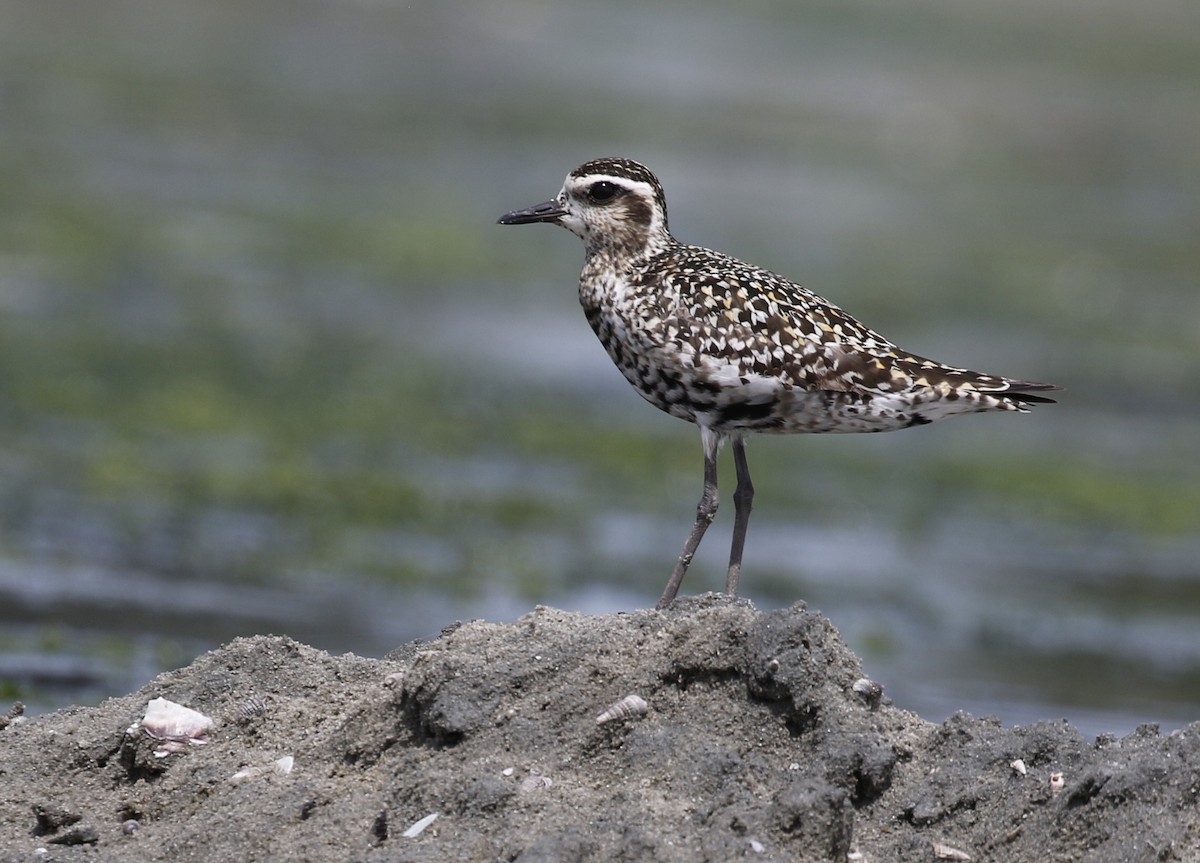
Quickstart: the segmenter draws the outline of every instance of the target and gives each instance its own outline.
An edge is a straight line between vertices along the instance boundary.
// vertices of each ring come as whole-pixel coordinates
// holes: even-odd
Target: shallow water
[[[1080,11],[1078,2],[999,5],[842,3],[773,10],[525,4],[211,4],[172,8],[137,0],[61,11],[35,2],[6,3],[0,23],[0,364],[0,694],[46,709],[128,690],[237,634],[283,632],[326,649],[378,655],[460,618],[514,619],[537,602],[599,613],[653,603],[687,529],[701,480],[696,430],[651,410],[627,389],[586,327],[574,296],[579,244],[563,231],[495,227],[500,212],[549,198],[574,164],[610,152],[644,159],[665,179],[675,232],[803,280],[913,351],[966,365],[1066,385],[1061,402],[1026,417],[977,417],[895,436],[753,440],[749,454],[759,492],[746,560],[745,593],[764,609],[803,600],[827,613],[897,702],[935,720],[960,707],[1017,722],[1062,715],[1091,733],[1188,722],[1200,715],[1200,290],[1199,11],[1166,3]],[[721,512],[684,590],[719,588],[730,514]]]

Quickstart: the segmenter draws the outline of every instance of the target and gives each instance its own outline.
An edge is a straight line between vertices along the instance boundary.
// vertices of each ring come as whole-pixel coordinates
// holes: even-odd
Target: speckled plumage
[[[908,353],[811,291],[778,275],[711,250],[678,242],[669,234],[665,196],[658,180],[644,165],[626,159],[608,158],[589,162],[570,172],[558,197],[532,208],[506,213],[500,223],[556,222],[582,238],[586,254],[578,291],[589,322],[617,367],[644,398],[664,411],[697,424],[702,429],[707,477],[695,528],[672,578],[676,587],[716,507],[715,451],[726,438],[733,441],[739,478],[738,509],[727,590],[735,592],[752,490],[741,441],[746,432],[803,433],[871,432],[901,429],[967,413],[987,411],[1027,411],[1030,403],[1053,401],[1035,393],[1059,388],[1051,385],[1010,379],[943,365]],[[660,606],[675,596],[670,582]]]

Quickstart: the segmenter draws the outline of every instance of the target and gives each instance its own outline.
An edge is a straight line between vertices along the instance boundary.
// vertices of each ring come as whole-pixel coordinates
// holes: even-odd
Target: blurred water
[[[582,252],[565,231],[496,228],[499,213],[551,197],[567,170],[595,155],[624,154],[647,161],[666,182],[675,232],[801,279],[912,350],[959,364],[1066,385],[1061,404],[1027,417],[981,417],[896,436],[754,440],[749,453],[759,491],[746,561],[746,594],[765,609],[803,599],[828,614],[898,703],[936,720],[959,707],[1017,722],[1062,715],[1090,733],[1195,720],[1200,700],[1200,278],[1200,10],[1167,2],[1121,5],[836,2],[787,7],[500,3],[41,3],[15,0],[0,10],[0,691],[45,709],[125,691],[237,634],[284,632],[326,649],[378,655],[460,618],[514,619],[537,602],[598,613],[647,605],[656,598],[689,523],[700,481],[696,430],[646,408],[611,367],[579,313],[573,286]],[[730,514],[721,513],[684,589],[718,588]]]

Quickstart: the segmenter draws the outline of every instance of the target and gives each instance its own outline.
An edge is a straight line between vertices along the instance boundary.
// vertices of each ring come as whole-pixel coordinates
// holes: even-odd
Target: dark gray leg
[[[688,567],[708,527],[714,518],[719,503],[717,483],[717,456],[721,439],[720,435],[701,426],[702,445],[704,450],[704,486],[702,496],[697,507],[696,518],[689,536],[656,608],[661,609],[670,604],[675,598]]]
[[[732,450],[737,476],[737,486],[733,496],[735,507],[735,517],[729,564],[727,575],[726,594],[730,596],[737,596],[742,556],[754,493],[744,449],[744,441],[740,435],[733,438]]]

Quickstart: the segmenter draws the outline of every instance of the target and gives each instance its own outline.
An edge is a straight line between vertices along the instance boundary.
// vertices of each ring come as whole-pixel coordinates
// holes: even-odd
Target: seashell
[[[236,721],[242,721],[248,720],[265,713],[271,705],[272,701],[271,696],[253,696],[241,704],[238,709],[236,715]]]
[[[972,859],[969,854],[954,847],[940,842],[934,842],[932,848],[935,858],[942,860],[959,861],[959,863],[967,863]]]
[[[4,729],[10,725],[24,721],[25,705],[19,701],[15,701],[5,715],[0,715],[0,730]]]
[[[383,686],[387,688],[398,688],[403,682],[405,674],[401,671],[389,673],[383,680]]]
[[[270,767],[251,766],[243,767],[230,777],[230,781],[235,783],[257,778],[270,772],[276,775],[285,776],[290,774],[294,767],[294,756],[288,755],[282,757],[271,763]]]
[[[552,778],[543,774],[538,770],[534,768],[530,768],[530,775],[521,782],[518,790],[522,793],[528,793],[545,788],[551,787],[554,783]]]
[[[122,823],[122,832],[126,835],[131,835],[137,832],[142,827],[139,821],[135,819],[128,819]]]
[[[610,705],[596,717],[596,724],[602,724],[612,721],[639,717],[647,714],[649,710],[649,705],[644,699],[635,694],[631,694]]]
[[[1027,767],[1022,759],[1018,758],[1011,762],[1010,766],[1014,772],[1019,775],[1024,776],[1027,774]]]
[[[1057,795],[1063,790],[1065,783],[1064,773],[1056,772],[1051,774],[1049,778],[1050,789],[1052,795]]]
[[[162,740],[181,740],[207,742],[202,740],[206,731],[214,725],[213,720],[200,712],[160,697],[150,701],[145,715],[138,725],[148,736]]]
[[[754,839],[749,840],[750,849],[754,852],[760,854],[765,851],[765,847],[762,843]]]
[[[867,678],[860,678],[853,683],[852,690],[866,701],[872,709],[877,706],[882,698],[884,691],[883,685],[877,682]]]
[[[434,812],[422,818],[414,823],[401,834],[403,838],[416,838],[430,825],[439,817],[439,813]]]
[[[161,758],[173,754],[181,754],[188,751],[190,743],[205,743],[208,741],[191,741],[179,739],[165,740],[155,747],[153,753],[156,758]]]
[[[161,697],[150,700],[144,718],[130,726],[127,733],[135,733],[140,729],[149,737],[161,742],[154,748],[154,756],[159,757],[184,752],[191,746],[207,744],[206,732],[213,727],[214,721],[206,715]]]

